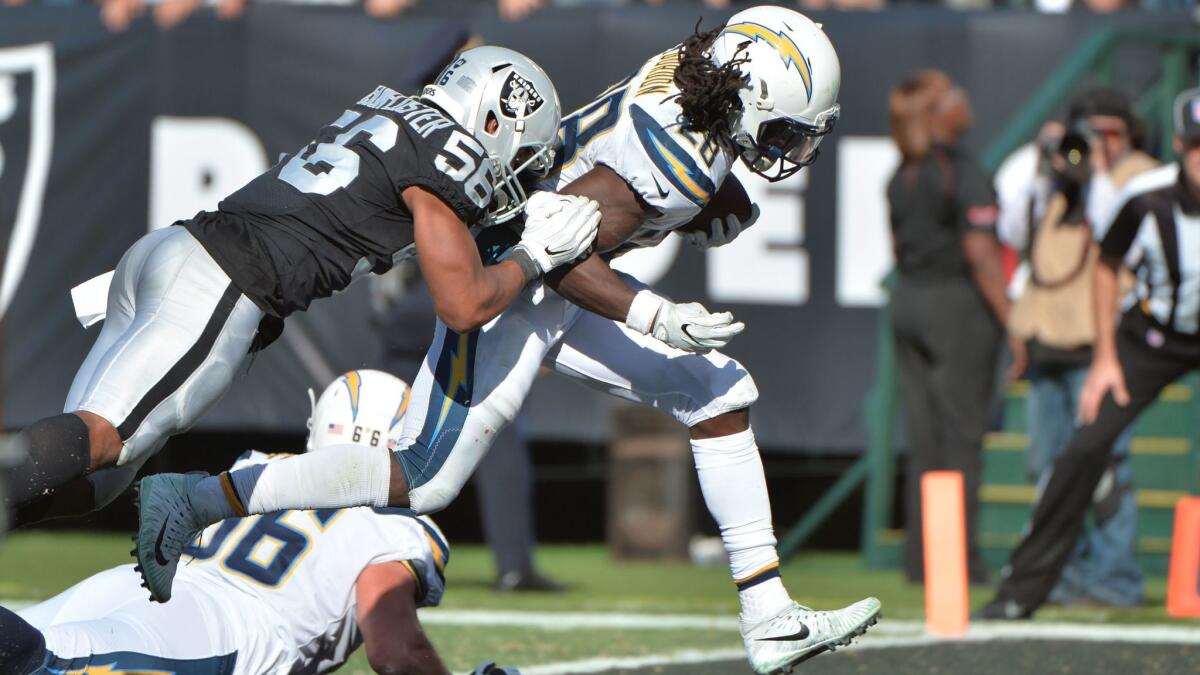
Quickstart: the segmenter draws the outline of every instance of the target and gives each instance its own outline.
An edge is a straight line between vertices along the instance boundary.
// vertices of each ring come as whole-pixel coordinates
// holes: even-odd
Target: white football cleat
[[[755,673],[762,675],[789,673],[797,664],[827,651],[833,652],[837,647],[849,645],[854,637],[864,634],[880,617],[881,603],[873,596],[841,609],[828,611],[816,611],[793,602],[775,615],[753,626],[741,622],[741,629],[749,661]]]
[[[192,474],[158,474],[145,477],[137,484],[137,504],[139,524],[133,552],[138,561],[136,569],[143,579],[142,585],[150,591],[152,601],[165,602],[170,599],[177,564],[183,550],[203,529],[193,509],[188,495],[192,489],[207,474],[196,473]]]

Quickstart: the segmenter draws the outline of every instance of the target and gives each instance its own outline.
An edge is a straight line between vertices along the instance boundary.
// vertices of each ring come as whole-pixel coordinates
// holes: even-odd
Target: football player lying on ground
[[[502,315],[479,330],[466,332],[439,324],[432,349],[414,384],[412,404],[394,463],[374,466],[372,480],[350,465],[314,473],[301,458],[217,477],[161,476],[142,481],[138,556],[154,598],[169,598],[174,549],[200,526],[234,513],[273,510],[284,504],[324,507],[347,504],[408,505],[420,513],[439,511],[457,495],[497,432],[513,419],[541,364],[599,390],[667,411],[690,428],[695,462],[704,499],[721,532],[741,602],[741,628],[751,665],[760,673],[784,672],[806,659],[849,642],[878,619],[880,603],[871,597],[838,611],[813,611],[792,601],[781,580],[766,483],[748,412],[758,393],[749,372],[718,350],[743,329],[728,313],[711,314],[697,303],[675,304],[608,266],[610,257],[635,247],[653,246],[677,228],[701,246],[724,245],[754,220],[754,211],[730,171],[738,157],[754,172],[775,181],[789,176],[816,159],[817,145],[837,120],[840,73],[836,53],[821,28],[793,10],[761,6],[738,13],[721,29],[693,36],[682,45],[649,59],[635,74],[562,122],[560,165],[548,187],[599,200],[603,216],[595,254],[562,274],[532,287]],[[694,229],[709,202],[727,210],[708,233]],[[454,92],[452,84],[426,92],[435,101]],[[397,474],[406,490],[388,490],[385,477]],[[493,228],[479,238],[502,250]]]
[[[516,299],[525,286],[556,266],[576,259],[592,245],[599,215],[594,201],[545,193],[529,204],[520,244],[506,261],[484,268],[468,228],[511,219],[525,207],[527,197],[516,176],[527,170],[543,175],[550,168],[560,111],[554,85],[537,65],[517,52],[495,46],[464,51],[443,73],[474,84],[436,102],[408,97],[382,86],[352,106],[312,142],[221,202],[218,209],[145,235],[122,257],[108,292],[105,325],[75,377],[62,414],[35,422],[20,434],[29,454],[24,464],[0,472],[17,524],[100,508],[125,490],[140,466],[172,436],[190,427],[227,389],[245,357],[277,337],[287,316],[341,289],[368,272],[385,272],[416,243],[418,260],[440,318],[455,330],[468,331],[483,325]],[[343,461],[357,463],[352,452]]]
[[[8,675],[72,672],[188,673],[194,675],[261,675],[266,673],[327,672],[338,668],[362,645],[375,672],[417,675],[445,675],[449,673],[421,628],[415,609],[439,604],[444,588],[444,570],[450,550],[434,522],[399,509],[355,508],[340,510],[282,512],[215,523],[186,549],[171,604],[146,603],[139,576],[129,564],[96,574],[51,599],[14,615],[0,608],[0,671]],[[328,386],[313,410],[307,451],[321,453],[342,451],[353,438],[362,449],[385,454],[409,398],[406,383],[381,371],[363,370],[347,373]],[[273,461],[271,456],[250,450],[233,466],[242,467]]]

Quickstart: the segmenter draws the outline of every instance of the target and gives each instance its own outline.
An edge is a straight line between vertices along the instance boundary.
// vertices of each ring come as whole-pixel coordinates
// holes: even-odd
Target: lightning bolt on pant
[[[512,421],[527,395],[541,365],[592,388],[637,403],[661,409],[689,427],[724,413],[748,407],[758,398],[752,377],[737,361],[717,352],[689,354],[577,307],[540,284],[534,284],[503,314],[476,332],[460,335],[438,322],[434,341],[416,379],[396,457],[409,481],[411,509],[419,513],[433,513],[449,504],[475,469],[499,431]],[[627,276],[624,281],[639,289],[646,286]]]

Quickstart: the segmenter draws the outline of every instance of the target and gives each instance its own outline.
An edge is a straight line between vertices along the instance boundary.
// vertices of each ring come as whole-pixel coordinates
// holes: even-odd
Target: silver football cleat
[[[790,672],[797,664],[827,651],[833,651],[839,647],[849,645],[854,637],[864,634],[870,626],[877,622],[881,613],[881,603],[873,596],[841,609],[828,611],[816,611],[793,602],[775,615],[753,626],[742,623],[741,629],[749,661],[754,671],[760,675],[771,675]]]

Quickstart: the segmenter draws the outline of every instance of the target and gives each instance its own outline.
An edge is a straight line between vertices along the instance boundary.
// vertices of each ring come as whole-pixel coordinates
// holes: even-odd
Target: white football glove
[[[575,260],[588,252],[594,243],[600,218],[599,205],[595,201],[582,196],[560,195],[545,191],[532,194],[525,207],[526,221],[517,249],[523,249],[532,260],[540,274],[544,274],[561,265]]]
[[[729,214],[723,218],[713,218],[709,232],[700,231],[681,233],[682,238],[689,244],[698,248],[704,249],[723,246],[731,242],[739,236],[742,231],[755,223],[760,215],[760,211],[757,204],[753,204],[749,218],[743,222],[735,214]]]
[[[679,349],[690,352],[706,352],[710,350],[723,348],[727,343],[744,330],[744,324],[735,320],[730,312],[710,313],[699,303],[676,304],[648,290],[642,290],[635,297],[625,322],[628,327],[643,334],[650,335],[663,342]]]

